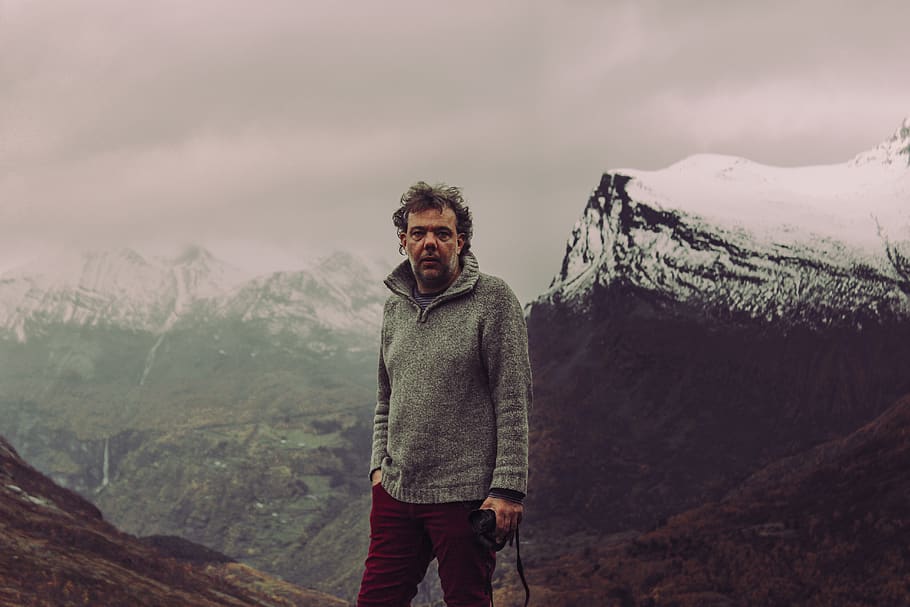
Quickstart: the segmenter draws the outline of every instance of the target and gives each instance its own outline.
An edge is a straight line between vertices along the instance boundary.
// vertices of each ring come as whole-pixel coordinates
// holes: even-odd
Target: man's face
[[[445,208],[441,211],[433,209],[409,213],[407,231],[400,235],[401,243],[407,253],[420,293],[431,293],[444,290],[457,278],[461,270],[459,256],[464,244],[464,236],[456,232],[456,217],[452,208]]]

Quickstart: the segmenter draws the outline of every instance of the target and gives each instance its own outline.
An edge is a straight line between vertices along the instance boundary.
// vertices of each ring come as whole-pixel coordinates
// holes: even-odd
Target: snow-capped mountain
[[[276,330],[288,329],[293,331],[312,326],[373,334],[378,331],[383,302],[388,293],[381,281],[381,269],[346,253],[337,253],[313,263],[303,270],[294,272],[278,272],[250,280],[224,301],[220,308],[219,315],[244,321],[265,320]]]
[[[106,324],[130,329],[157,332],[166,329],[195,302],[226,293],[243,278],[238,271],[215,258],[203,249],[192,247],[175,259],[147,258],[130,249],[65,253],[52,258],[37,260],[0,276],[0,328],[15,335],[21,342],[27,338],[28,326],[55,323],[72,323],[84,325]]]
[[[797,168],[772,167],[729,156],[697,155],[659,171],[615,170],[604,175],[569,238],[563,264],[549,291],[528,308],[529,351],[535,372],[535,414],[531,421],[531,467],[536,470],[533,508],[542,519],[576,517],[579,525],[598,524],[604,533],[650,528],[676,513],[719,498],[767,462],[854,432],[910,391],[906,361],[910,356],[910,173],[907,165],[910,119],[889,140],[843,164]]]
[[[541,300],[569,301],[581,306],[594,285],[626,284],[656,294],[660,299],[688,304],[718,316],[804,324],[861,326],[863,322],[910,317],[910,117],[885,142],[843,164],[790,168],[767,166],[738,157],[698,154],[659,171],[619,169],[605,174],[571,233],[561,270]]]
[[[0,333],[24,342],[33,333],[50,324],[102,325],[163,334],[184,318],[213,319],[268,320],[274,327],[307,333],[315,326],[328,329],[363,330],[378,328],[381,311],[381,275],[377,269],[344,253],[331,255],[298,272],[281,272],[266,276],[249,276],[200,247],[189,247],[176,258],[146,257],[130,249],[73,253],[36,261],[0,276]]]

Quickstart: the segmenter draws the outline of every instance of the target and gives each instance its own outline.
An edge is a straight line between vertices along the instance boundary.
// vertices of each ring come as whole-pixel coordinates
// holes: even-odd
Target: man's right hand
[[[371,477],[372,487],[380,483],[382,479],[382,469],[377,469],[372,473]]]

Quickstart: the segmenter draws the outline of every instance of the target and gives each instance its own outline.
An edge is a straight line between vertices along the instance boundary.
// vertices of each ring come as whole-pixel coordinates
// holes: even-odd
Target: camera
[[[495,537],[496,529],[496,514],[494,510],[490,509],[478,509],[470,512],[468,518],[474,532],[476,540],[484,547],[494,551],[501,551],[505,546],[507,541],[497,542]]]

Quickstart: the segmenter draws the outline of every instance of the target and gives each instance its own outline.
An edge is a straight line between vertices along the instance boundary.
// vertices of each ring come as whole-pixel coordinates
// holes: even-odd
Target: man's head
[[[401,205],[393,215],[393,222],[397,229],[400,242],[400,251],[407,254],[420,291],[425,294],[444,290],[457,278],[461,270],[460,258],[469,250],[473,230],[471,214],[463,199],[460,189],[442,184],[431,186],[424,182],[417,182],[401,197]]]

